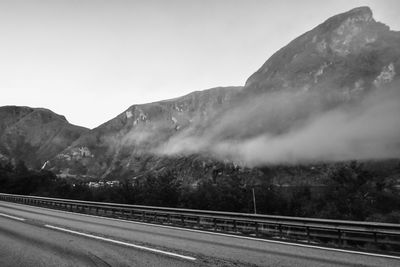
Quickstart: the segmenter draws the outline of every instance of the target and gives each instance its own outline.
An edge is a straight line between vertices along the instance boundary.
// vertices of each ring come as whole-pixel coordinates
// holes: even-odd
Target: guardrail
[[[96,215],[108,217],[115,217],[123,219],[176,226],[195,229],[270,239],[275,239],[305,243],[356,249],[363,250],[385,252],[391,254],[400,254],[400,224],[335,220],[265,215],[210,211],[147,206],[97,202],[18,195],[0,193],[0,200],[24,204]]]

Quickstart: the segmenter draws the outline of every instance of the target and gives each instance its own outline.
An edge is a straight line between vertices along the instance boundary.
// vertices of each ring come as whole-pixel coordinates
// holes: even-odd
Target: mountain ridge
[[[360,7],[334,16],[296,38],[271,56],[262,66],[247,79],[244,86],[232,87],[218,87],[202,91],[196,91],[181,97],[144,104],[133,105],[112,119],[89,131],[83,131],[72,140],[55,155],[41,160],[50,162],[46,167],[64,177],[93,177],[110,179],[114,177],[138,177],[149,171],[159,172],[174,169],[182,179],[194,181],[206,177],[212,177],[221,172],[234,172],[257,177],[262,175],[257,167],[270,164],[313,161],[313,159],[336,160],[337,155],[346,155],[350,158],[359,153],[370,153],[373,149],[365,148],[366,141],[359,138],[363,133],[351,134],[340,129],[352,128],[346,123],[351,119],[361,129],[374,124],[387,114],[391,115],[398,111],[398,105],[388,101],[399,97],[396,90],[393,94],[391,87],[396,87],[400,65],[400,33],[373,19],[372,12],[368,7]],[[379,138],[389,125],[384,124],[381,132],[367,135],[367,142],[376,143],[378,153],[385,146],[397,146],[391,135],[398,133],[398,128],[390,129],[390,142],[381,144]],[[330,140],[309,140],[304,135],[314,136],[316,130],[325,135],[321,128],[331,128],[331,135],[337,139],[338,145],[323,145]],[[391,96],[385,96],[384,101],[391,109],[382,108],[382,104],[377,102],[376,97],[385,87]],[[319,148],[334,151],[335,157],[320,152]],[[387,112],[376,115],[370,107]],[[397,119],[391,118],[387,121],[397,125]],[[354,146],[351,151],[345,150]],[[341,144],[352,143],[346,146]]]
[[[13,106],[0,107],[0,152],[3,158],[15,161],[22,160],[26,162],[31,167],[37,167],[42,166],[45,161],[56,155],[80,135],[88,131],[86,128],[70,124],[64,116],[55,113],[45,108],[36,108]]]

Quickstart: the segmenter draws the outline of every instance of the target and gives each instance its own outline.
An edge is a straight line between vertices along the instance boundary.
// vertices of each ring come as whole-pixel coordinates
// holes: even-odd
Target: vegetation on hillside
[[[278,186],[272,184],[266,180],[256,181],[249,181],[234,175],[224,175],[214,179],[204,179],[195,184],[190,185],[183,183],[172,170],[158,175],[149,174],[133,181],[128,179],[121,181],[120,186],[110,187],[90,188],[83,182],[59,178],[51,172],[30,170],[21,161],[14,165],[9,163],[0,165],[0,191],[8,193],[45,196],[97,201],[186,208],[253,213],[252,189],[255,191],[257,212],[261,214],[269,214],[308,217],[400,223],[400,191],[397,184],[398,174],[389,173],[372,168],[367,164],[353,162],[331,165],[326,168],[327,184],[319,187],[304,185],[292,187]]]

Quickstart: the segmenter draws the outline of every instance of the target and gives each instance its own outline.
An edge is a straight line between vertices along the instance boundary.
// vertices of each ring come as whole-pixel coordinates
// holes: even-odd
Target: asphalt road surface
[[[371,254],[361,254],[323,248],[315,248],[303,245],[218,234],[186,229],[106,218],[41,208],[0,201],[0,266],[308,266],[400,266],[400,258]]]

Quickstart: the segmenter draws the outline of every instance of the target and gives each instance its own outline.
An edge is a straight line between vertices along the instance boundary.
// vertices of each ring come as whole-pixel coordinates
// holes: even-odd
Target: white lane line
[[[165,251],[157,249],[147,247],[125,242],[107,238],[75,231],[46,224],[45,227],[61,231],[75,234],[91,238],[109,242],[117,244],[135,248],[152,252],[166,255],[176,257],[183,259],[190,260],[194,261],[197,258],[192,257]]]
[[[102,219],[134,224],[145,225],[155,227],[165,228],[175,230],[180,230],[204,234],[222,236],[235,238],[239,239],[243,239],[268,243],[273,243],[292,246],[323,250],[330,251],[368,256],[386,258],[400,260],[400,256],[387,255],[383,254],[349,250],[339,249],[326,247],[322,247],[315,245],[311,245],[295,243],[275,240],[243,236],[231,234],[220,233],[194,229],[182,228],[173,226],[161,225],[149,223],[133,221],[126,220],[92,215],[52,209],[40,207],[35,207],[35,208],[59,212],[61,213],[72,214],[80,216],[92,217]],[[27,205],[16,203],[12,203],[26,207]]]
[[[2,213],[0,213],[0,217],[1,216],[9,218],[20,221],[24,221],[27,219],[22,218],[9,215]]]

